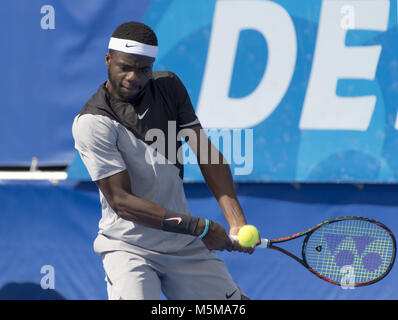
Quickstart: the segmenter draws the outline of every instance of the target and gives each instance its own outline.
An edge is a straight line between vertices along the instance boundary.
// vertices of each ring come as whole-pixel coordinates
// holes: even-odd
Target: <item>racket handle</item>
[[[258,248],[268,248],[270,243],[270,240],[269,239],[261,238],[261,243],[257,246],[255,247]],[[232,241],[238,241],[238,236],[234,235],[231,235],[229,236]]]

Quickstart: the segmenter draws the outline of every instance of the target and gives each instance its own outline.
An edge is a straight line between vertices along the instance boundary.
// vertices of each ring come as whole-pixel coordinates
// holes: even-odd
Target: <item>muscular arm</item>
[[[203,131],[201,126],[197,125],[189,128],[195,132],[196,141],[192,141],[192,137],[187,141],[190,146],[196,153],[199,162],[199,166],[206,182],[209,188],[217,200],[221,208],[230,227],[230,233],[236,235],[240,227],[246,224],[246,220],[234,190],[233,180],[229,165],[226,161],[221,152],[215,148]],[[215,159],[212,160],[212,155],[216,155]],[[213,162],[218,159],[217,163]]]
[[[162,220],[167,209],[152,202],[136,196],[131,193],[131,186],[127,169],[121,172],[106,178],[96,181],[97,185],[114,211],[122,218],[151,228],[162,229]],[[215,222],[211,222],[209,233],[203,240],[208,249],[213,250],[222,250],[226,249],[230,251],[236,249],[232,247],[232,244],[227,235],[223,227]],[[195,235],[198,236],[204,231],[205,219],[200,219],[195,230]]]
[[[105,197],[108,203],[117,214],[124,219],[156,229],[161,229],[161,223],[166,209],[152,202],[136,196],[132,194],[130,180],[127,170],[125,170],[109,177],[96,181],[97,185]]]

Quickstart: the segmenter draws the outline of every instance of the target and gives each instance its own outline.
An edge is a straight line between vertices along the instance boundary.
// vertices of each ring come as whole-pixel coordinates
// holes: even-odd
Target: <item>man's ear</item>
[[[105,56],[105,63],[107,67],[108,68],[109,68],[111,61],[111,55],[108,51]]]

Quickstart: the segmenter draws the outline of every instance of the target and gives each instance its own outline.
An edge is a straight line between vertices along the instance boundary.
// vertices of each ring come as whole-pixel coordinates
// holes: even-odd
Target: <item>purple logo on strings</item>
[[[332,234],[326,234],[325,236],[328,247],[335,259],[336,264],[340,267],[348,265],[353,265],[355,258],[355,254],[350,250],[341,250],[336,254],[337,249],[342,242],[348,237],[344,235]],[[367,253],[362,259],[362,263],[365,269],[371,272],[377,269],[382,263],[382,259],[379,253]],[[365,235],[366,236],[351,236],[355,244],[357,254],[361,257],[367,246],[373,242],[376,238]]]

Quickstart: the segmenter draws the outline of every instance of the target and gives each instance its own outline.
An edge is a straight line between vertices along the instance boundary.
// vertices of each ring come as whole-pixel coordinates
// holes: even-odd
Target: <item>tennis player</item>
[[[176,148],[169,148],[169,142],[176,138],[169,132],[170,124],[175,124],[177,133],[188,128],[197,135],[187,141],[196,154],[205,181],[217,200],[230,227],[229,234],[236,235],[246,220],[234,191],[232,177],[229,166],[223,163],[224,158],[219,151],[220,161],[216,164],[211,163],[210,154],[214,147],[203,133],[202,127],[195,113],[186,89],[178,77],[172,72],[153,72],[152,68],[158,51],[158,43],[155,33],[146,25],[136,22],[127,22],[117,28],[110,39],[105,61],[108,72],[108,79],[88,101],[74,120],[72,129],[75,145],[92,179],[98,185],[102,210],[102,217],[99,223],[99,231],[94,243],[94,251],[102,257],[109,299],[160,299],[161,292],[169,299],[248,299],[231,277],[223,261],[217,257],[215,250],[253,252],[253,248],[243,248],[235,241],[231,241],[224,227],[211,220],[194,216],[190,214],[183,187],[183,164],[176,160],[181,141],[176,141]],[[165,147],[155,150],[147,134],[156,128],[165,134]],[[203,145],[203,138],[209,147],[204,155],[196,146]],[[211,212],[203,212],[203,216],[210,216]]]

